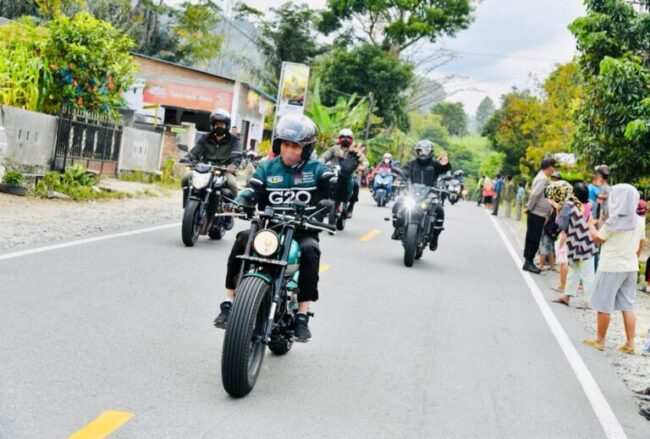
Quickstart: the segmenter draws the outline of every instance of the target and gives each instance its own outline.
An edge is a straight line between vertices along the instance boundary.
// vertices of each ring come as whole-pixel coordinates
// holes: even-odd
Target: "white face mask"
[[[384,161],[387,165],[388,164],[390,163],[390,159],[384,159]]]

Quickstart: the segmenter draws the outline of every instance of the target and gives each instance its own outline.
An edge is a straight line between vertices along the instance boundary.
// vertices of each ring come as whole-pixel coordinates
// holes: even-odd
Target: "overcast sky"
[[[459,33],[455,38],[440,40],[436,45],[460,52],[456,59],[439,70],[437,76],[457,75],[465,78],[452,82],[447,88],[451,91],[469,88],[478,89],[455,94],[447,100],[464,102],[467,113],[473,114],[481,100],[488,94],[498,105],[500,96],[514,86],[521,88],[530,87],[533,83],[529,77],[530,73],[543,80],[553,68],[555,64],[569,61],[575,53],[575,42],[567,27],[574,19],[584,14],[583,0],[483,0],[475,12],[475,20],[468,29]],[[281,5],[286,0],[247,0],[248,4],[261,10]],[[323,8],[326,0],[312,0],[307,3],[313,8]]]

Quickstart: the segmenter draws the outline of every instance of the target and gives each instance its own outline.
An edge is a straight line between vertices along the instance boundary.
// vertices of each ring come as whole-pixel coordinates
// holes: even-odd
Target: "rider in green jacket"
[[[317,210],[319,201],[329,198],[331,193],[330,180],[333,175],[327,166],[311,157],[316,142],[317,128],[308,117],[301,115],[285,115],[278,124],[273,144],[273,151],[277,157],[262,164],[249,181],[248,187],[239,193],[236,202],[245,206],[271,207],[277,210],[292,210],[296,201],[306,205],[307,212]],[[299,280],[298,311],[295,321],[294,334],[297,341],[307,341],[312,337],[308,325],[308,313],[311,303],[318,300],[318,273],[320,262],[320,251],[317,232],[298,229],[294,237],[301,249]],[[237,279],[242,263],[238,256],[244,253],[250,232],[245,231],[238,234],[229,257],[226,278],[226,297],[220,306],[220,313],[214,322],[216,327],[225,329],[235,293]],[[360,162],[357,153],[353,152],[342,161],[335,191],[347,191],[349,196],[348,181]]]

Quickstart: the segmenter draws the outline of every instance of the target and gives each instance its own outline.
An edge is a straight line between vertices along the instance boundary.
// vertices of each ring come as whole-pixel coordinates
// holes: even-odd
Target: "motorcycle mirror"
[[[263,184],[263,183],[256,179],[255,179],[252,178],[248,180],[248,186],[253,189],[256,190],[260,191],[264,189]]]

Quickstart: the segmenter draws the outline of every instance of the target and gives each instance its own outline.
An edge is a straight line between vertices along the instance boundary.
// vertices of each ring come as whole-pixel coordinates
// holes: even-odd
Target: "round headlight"
[[[276,233],[270,230],[261,230],[255,235],[253,243],[253,248],[258,255],[265,257],[269,257],[276,253],[279,247],[280,243],[278,236]]]
[[[210,180],[211,175],[208,173],[201,173],[194,171],[192,177],[192,185],[197,189],[201,189],[207,186]]]

